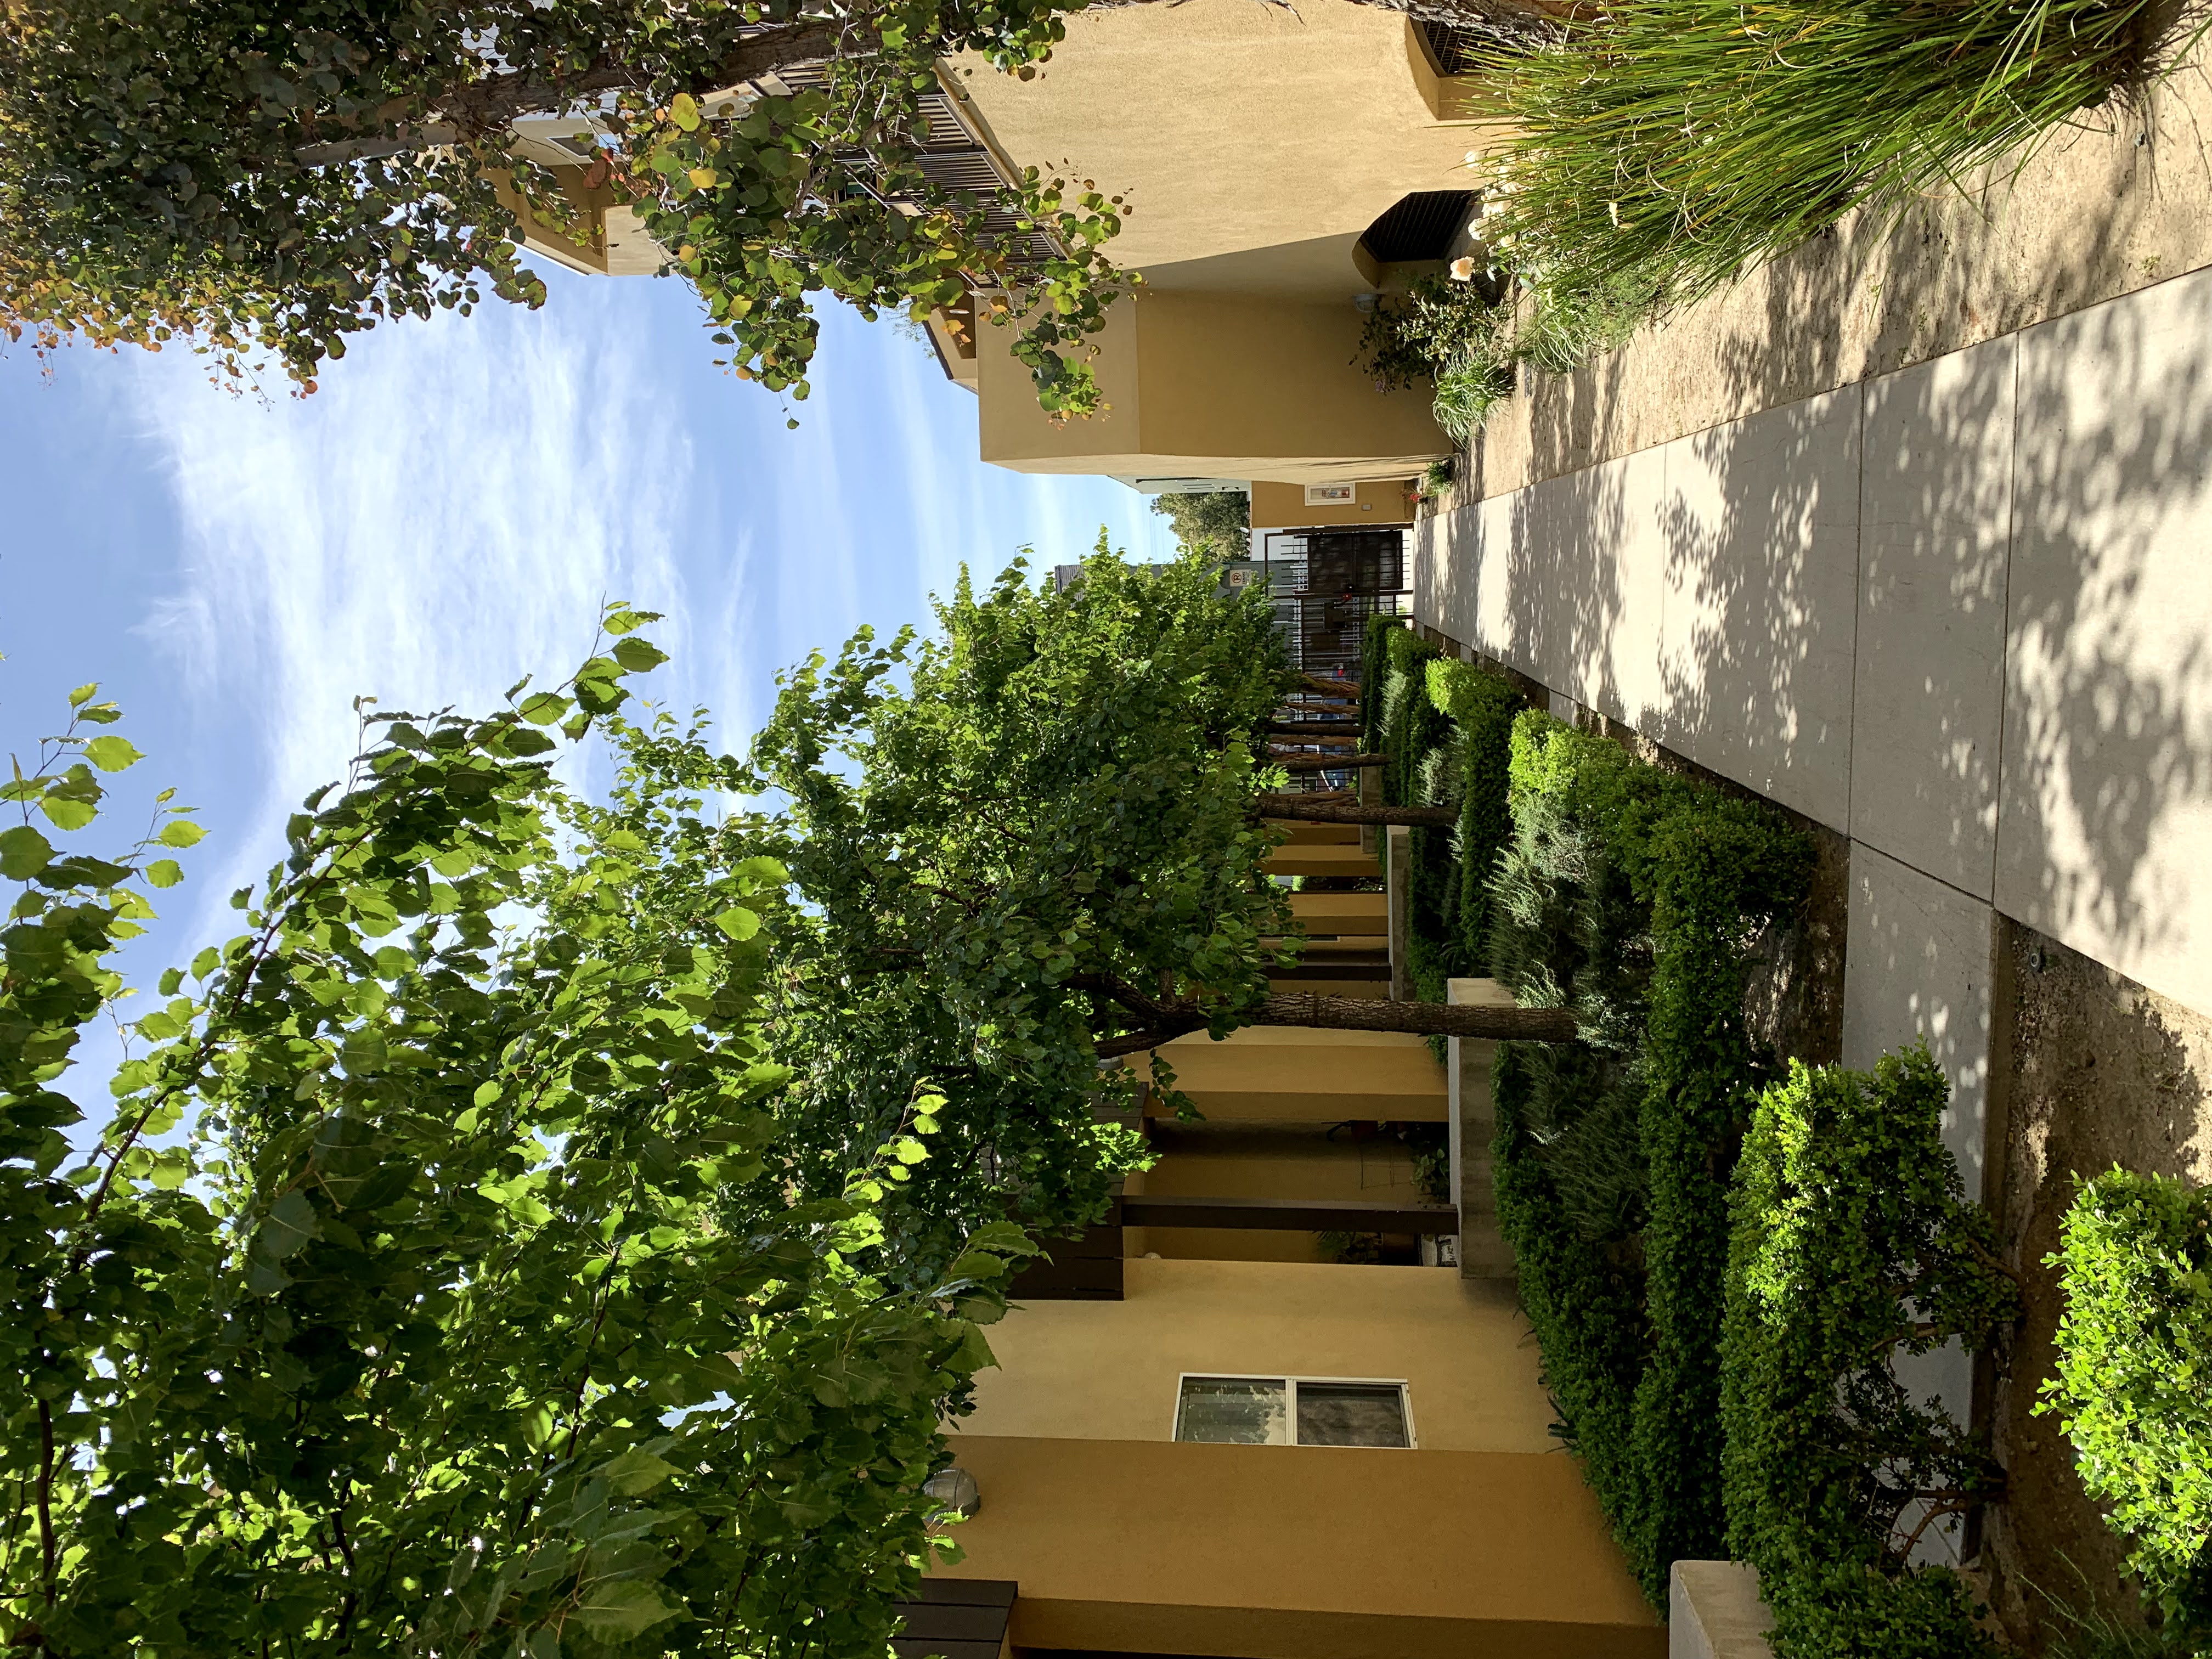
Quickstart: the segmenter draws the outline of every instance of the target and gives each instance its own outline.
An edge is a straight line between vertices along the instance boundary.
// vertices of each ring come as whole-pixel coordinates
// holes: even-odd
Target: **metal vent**
[[[1440,76],[1455,76],[1476,73],[1482,61],[1481,54],[1486,49],[1494,58],[1498,49],[1496,40],[1451,24],[1424,20],[1419,25]]]
[[[1361,239],[1370,256],[1381,264],[1443,258],[1458,231],[1473,210],[1474,192],[1466,191],[1418,192],[1406,196],[1370,226]]]

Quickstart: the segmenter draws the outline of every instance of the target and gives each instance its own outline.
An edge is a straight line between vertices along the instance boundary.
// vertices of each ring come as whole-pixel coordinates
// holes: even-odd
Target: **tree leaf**
[[[605,1643],[635,1638],[655,1625],[678,1615],[682,1612],[659,1584],[635,1578],[599,1580],[585,1586],[579,1596],[572,1617],[592,1636]]]
[[[157,888],[170,888],[182,882],[184,873],[181,866],[177,861],[168,859],[161,859],[152,861],[145,869],[146,878]]]
[[[626,1497],[643,1494],[679,1472],[677,1466],[641,1449],[633,1449],[592,1470],[592,1476],[605,1480],[614,1491]]]
[[[760,931],[761,922],[757,912],[740,907],[732,907],[714,917],[714,924],[732,939],[739,942],[750,939]]]
[[[112,773],[124,770],[145,757],[126,739],[112,734],[93,738],[83,746],[84,757],[100,770]]]
[[[571,706],[568,700],[551,692],[538,692],[525,699],[517,710],[524,719],[538,725],[551,725],[561,720]]]
[[[669,660],[668,655],[644,638],[632,636],[619,640],[612,648],[611,654],[618,664],[628,672],[636,673],[649,672]]]
[[[319,1235],[319,1224],[311,1200],[303,1191],[295,1189],[282,1195],[268,1210],[255,1240],[256,1251],[268,1259],[281,1261],[292,1256]]]
[[[91,823],[97,815],[97,809],[91,802],[72,796],[65,796],[49,792],[40,801],[40,809],[55,826],[65,831],[78,830]]]
[[[27,880],[43,871],[56,855],[53,848],[39,831],[25,824],[0,831],[0,877],[13,880]]]
[[[162,845],[178,848],[189,848],[204,837],[206,832],[203,827],[188,818],[175,817],[165,824],[156,839]]]

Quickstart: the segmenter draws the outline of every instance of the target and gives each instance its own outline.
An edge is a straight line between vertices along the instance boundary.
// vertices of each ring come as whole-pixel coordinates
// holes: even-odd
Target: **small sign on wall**
[[[1356,486],[1349,483],[1334,484],[1309,484],[1304,487],[1304,505],[1310,506],[1350,505],[1356,500]]]

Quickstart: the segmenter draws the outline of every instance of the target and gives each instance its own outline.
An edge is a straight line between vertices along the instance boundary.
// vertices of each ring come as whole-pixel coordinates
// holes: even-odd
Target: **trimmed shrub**
[[[1650,1178],[1647,1297],[1656,1346],[1636,1401],[1638,1455],[1653,1486],[1646,1504],[1648,1557],[1656,1563],[1705,1556],[1723,1527],[1717,1472],[1722,1448],[1719,1356],[1723,1303],[1722,1273],[1729,1242],[1727,1180],[1751,1095],[1771,1074],[1765,1058],[1755,1052],[1744,1018],[1747,922],[1773,917],[1802,892],[1811,858],[1805,840],[1747,802],[1698,791],[1654,823],[1647,840],[1623,853],[1637,894],[1651,896],[1653,948],[1645,1044],[1649,1073],[1640,1122]]]
[[[1511,837],[1513,826],[1509,798],[1511,732],[1515,719],[1525,706],[1522,696],[1507,680],[1468,664],[1441,657],[1426,665],[1429,699],[1457,728],[1461,816],[1452,848],[1456,867],[1449,917],[1449,964],[1452,973],[1467,975],[1488,961],[1491,884],[1500,854]]]
[[[1582,1462],[1583,1473],[1625,1545],[1620,1519],[1638,1507],[1642,1484],[1629,1459],[1633,1395],[1649,1345],[1639,1275],[1625,1252],[1604,1250],[1562,1219],[1566,1209],[1557,1176],[1547,1155],[1545,1129],[1552,1129],[1552,1146],[1575,1120],[1548,1115],[1571,1091],[1543,1088],[1544,1048],[1506,1043],[1498,1048],[1492,1071],[1495,1191],[1501,1231],[1515,1247],[1521,1304],[1540,1341],[1543,1380],[1561,1421],[1553,1430]]]
[[[1421,805],[1419,782],[1423,764],[1430,752],[1449,737],[1449,720],[1427,696],[1426,667],[1440,655],[1437,649],[1407,629],[1392,629],[1385,641],[1388,673],[1385,690],[1385,725],[1380,737],[1380,751],[1389,757],[1383,772],[1382,793],[1387,805]]]
[[[1635,1573],[1655,1604],[1663,1606],[1670,1562],[1722,1553],[1719,1348],[1728,1243],[1727,1184],[1753,1091],[1771,1074],[1742,1017],[1750,941],[1797,905],[1811,865],[1810,843],[1769,808],[1642,764],[1618,746],[1530,710],[1513,724],[1508,787],[1514,835],[1497,861],[1489,937],[1492,972],[1525,1004],[1573,1006],[1592,1049],[1579,1058],[1531,1053],[1508,1068],[1522,1096],[1510,1118],[1499,1112],[1500,1218],[1521,1261],[1522,1295],[1544,1346],[1547,1377],[1577,1380],[1553,1395]],[[1609,1251],[1617,1259],[1613,1294],[1634,1294],[1640,1337],[1627,1373],[1614,1311],[1594,1323],[1564,1313],[1588,1293],[1586,1258]]]
[[[1404,632],[1402,619],[1382,612],[1369,616],[1362,634],[1359,682],[1363,752],[1382,752],[1383,736],[1382,702],[1389,666],[1389,641],[1392,635]]]
[[[1939,1569],[1909,1570],[1905,1560],[1919,1528],[2002,1488],[2002,1474],[1986,1452],[1938,1403],[1917,1403],[1893,1371],[1898,1356],[1926,1354],[1955,1338],[1983,1349],[2020,1313],[2017,1289],[1996,1260],[1991,1220],[1965,1198],[1958,1169],[1938,1134],[1949,1088],[1923,1047],[1881,1058],[1872,1075],[1793,1061],[1789,1078],[1761,1096],[1735,1176],[1721,1367],[1723,1486],[1730,1553],[1755,1564],[1777,1623],[1772,1639],[1778,1659],[1972,1656],[1989,1650],[1954,1577]]]
[[[2057,1333],[2057,1375],[2045,1382],[2038,1413],[2056,1411],[2077,1453],[2077,1466],[2087,1494],[2107,1505],[2109,1523],[2130,1541],[2130,1565],[2172,1627],[2212,1636],[2212,1188],[2192,1188],[2178,1180],[2115,1170],[2081,1184],[2063,1225],[2061,1249],[2045,1260],[2059,1270],[2067,1303]]]

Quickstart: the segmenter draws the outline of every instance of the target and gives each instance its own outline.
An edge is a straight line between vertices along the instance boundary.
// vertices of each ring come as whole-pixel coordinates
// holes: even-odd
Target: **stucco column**
[[[1498,1227],[1492,1179],[1495,1121],[1491,1090],[1491,1067],[1497,1044],[1488,1039],[1449,1038],[1447,1068],[1452,1202],[1461,1213],[1460,1261],[1463,1278],[1511,1278],[1515,1259]],[[1513,1006],[1510,992],[1494,979],[1455,978],[1449,981],[1449,1001],[1455,1006]]]
[[[1757,1569],[1733,1561],[1677,1560],[1670,1569],[1668,1659],[1773,1659],[1765,1635],[1773,1620],[1760,1595]]]

